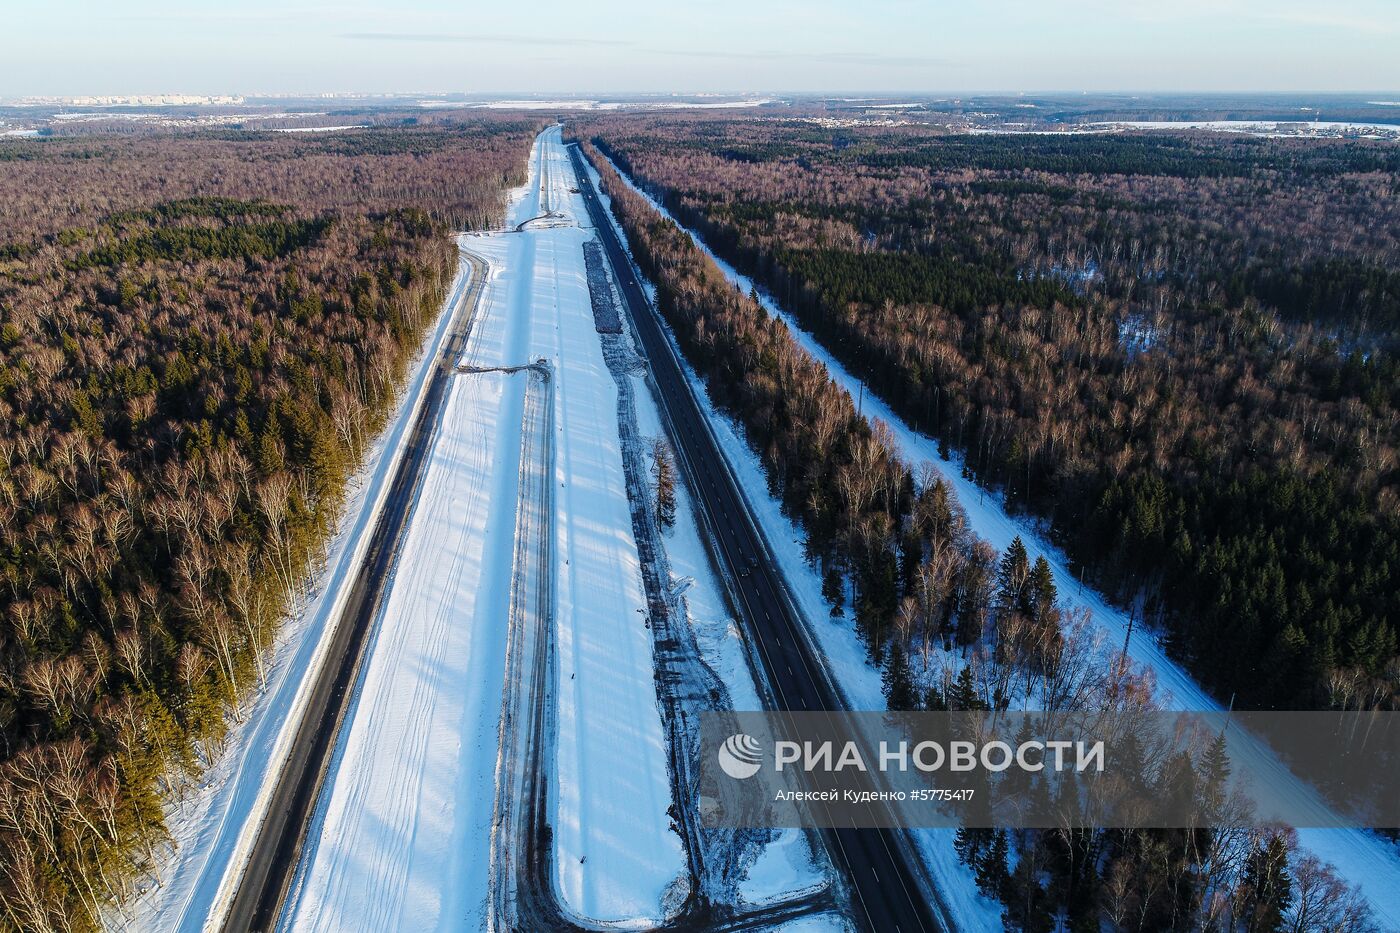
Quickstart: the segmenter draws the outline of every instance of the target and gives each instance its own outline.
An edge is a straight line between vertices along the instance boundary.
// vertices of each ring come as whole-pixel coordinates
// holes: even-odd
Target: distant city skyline
[[[1134,91],[1151,92],[1368,92],[1400,89],[1400,5],[1379,0],[1340,0],[1330,3],[1289,0],[1116,0],[991,0],[978,4],[885,0],[854,3],[831,0],[728,0],[664,7],[633,2],[494,4],[407,0],[395,5],[349,0],[337,5],[245,0],[234,10],[200,0],[127,0],[119,8],[89,0],[50,0],[6,12],[0,96],[215,95],[290,93],[390,93],[824,92],[846,90],[902,92]]]

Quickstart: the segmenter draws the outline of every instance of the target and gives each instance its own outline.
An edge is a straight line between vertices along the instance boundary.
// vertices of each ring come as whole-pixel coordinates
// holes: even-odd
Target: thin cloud
[[[778,61],[897,67],[925,67],[949,64],[946,60],[932,57],[910,56],[900,56],[874,53],[831,51],[807,52],[757,51],[741,52],[651,48],[642,50],[654,54],[681,57],[754,61]]]
[[[1400,30],[1400,20],[1358,16],[1324,10],[1292,10],[1278,12],[1271,15],[1260,14],[1260,19],[1270,19],[1280,23],[1354,31],[1360,33],[1381,33],[1392,34]]]
[[[1197,21],[1216,24],[1232,21],[1239,24],[1286,26],[1308,26],[1349,31],[1362,34],[1395,33],[1400,26],[1400,17],[1385,3],[1343,2],[1323,6],[1307,0],[1300,2],[1296,0],[1175,0],[1169,5],[1156,0],[1084,0],[1091,15],[1106,17],[1125,16],[1137,22],[1158,24]]]
[[[620,40],[581,38],[548,38],[518,35],[494,34],[412,33],[397,32],[357,32],[341,34],[340,38],[354,40],[429,43],[486,44],[522,45],[527,46],[627,46],[633,43]]]

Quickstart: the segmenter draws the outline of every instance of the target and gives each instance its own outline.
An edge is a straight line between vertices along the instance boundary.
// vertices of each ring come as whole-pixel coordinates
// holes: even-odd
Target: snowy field
[[[1395,138],[1400,132],[1400,124],[1379,122],[1374,123],[1299,119],[1294,121],[1227,120],[1178,121],[1118,121],[1096,122],[1085,125],[1110,129],[1178,130],[1197,129],[1219,132],[1230,132],[1273,137],[1286,137],[1316,135],[1332,136],[1349,133],[1361,134],[1373,138]]]
[[[344,125],[320,126],[294,127],[271,128],[271,132],[289,133],[293,134],[304,133],[317,133],[336,132],[355,129],[368,128],[370,124],[342,124]]]
[[[863,392],[865,414],[889,425],[900,454],[911,466],[927,462],[937,469],[965,509],[971,529],[999,549],[1005,549],[1014,537],[1021,535],[1031,560],[1044,555],[1061,585],[1061,599],[1069,606],[1086,608],[1109,643],[1122,644],[1130,617],[1090,588],[1070,584],[1075,578],[1063,553],[1047,541],[1040,528],[1003,510],[999,496],[963,477],[960,456],[944,462],[938,455],[936,441],[913,430],[871,391]],[[1361,886],[1378,920],[1388,929],[1400,929],[1400,861],[1391,845],[1363,830],[1307,829],[1299,831],[1300,842],[1322,859],[1332,862],[1345,880]],[[818,575],[804,564],[800,530],[784,517],[770,496],[758,497],[753,491],[766,488],[756,455],[749,449],[739,429],[711,412],[718,435],[750,501],[764,518],[764,526],[807,618],[821,620],[824,610]],[[878,672],[864,660],[865,651],[850,625],[817,623],[813,630],[853,708],[884,708]],[[1128,651],[1134,662],[1154,674],[1163,707],[1186,710],[1217,711],[1223,707],[1199,687],[1185,670],[1168,658],[1158,640],[1138,626]],[[827,367],[833,379],[855,397],[861,394],[862,382],[851,374],[762,290],[758,291],[766,308],[786,324],[800,344]],[[950,844],[952,835],[929,832],[918,834],[933,875],[955,881],[957,865],[949,845],[925,844],[925,837],[944,837]],[[1250,766],[1281,781],[1293,779],[1262,747]],[[711,255],[727,278],[748,293],[755,284],[712,253],[693,231],[688,231],[694,240]],[[649,198],[657,209],[670,216],[661,205]]]
[[[224,750],[197,786],[167,807],[167,823],[175,849],[161,871],[161,884],[152,886],[119,911],[114,908],[104,920],[115,929],[182,931],[216,928],[266,805],[266,797],[303,709],[304,691],[322,665],[330,628],[338,619],[344,595],[359,566],[421,400],[431,366],[449,329],[450,315],[444,312],[425,340],[396,411],[351,483],[340,526],[302,609],[282,627],[269,664],[266,685],[239,713],[240,721],[231,729]],[[463,264],[444,309],[456,308],[469,285]]]

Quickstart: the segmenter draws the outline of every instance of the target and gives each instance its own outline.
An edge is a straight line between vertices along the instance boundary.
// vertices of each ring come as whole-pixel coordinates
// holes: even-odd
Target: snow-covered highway
[[[306,606],[285,627],[260,691],[233,730],[222,754],[198,786],[172,806],[169,875],[108,921],[113,928],[193,930],[247,926],[263,901],[270,878],[274,905],[301,840],[308,811],[374,607],[374,592],[391,559],[451,365],[464,339],[484,280],[485,267],[464,254],[458,275],[436,326],[430,332],[393,416],[351,484],[346,511],[320,571],[309,586]]]

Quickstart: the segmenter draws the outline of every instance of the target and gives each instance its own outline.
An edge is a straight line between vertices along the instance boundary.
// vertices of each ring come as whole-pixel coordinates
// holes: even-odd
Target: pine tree
[[[905,652],[900,642],[896,640],[890,644],[882,679],[883,687],[888,709],[894,711],[908,711],[916,708],[916,695]]]
[[[957,829],[954,840],[954,847],[961,860],[970,867],[976,868],[989,841],[992,831],[988,829],[965,826]]]
[[[1182,750],[1167,760],[1162,767],[1155,792],[1160,806],[1165,807],[1165,812],[1181,814],[1194,812],[1198,799],[1198,776],[1188,753]]]
[[[1125,799],[1146,802],[1151,783],[1147,771],[1146,756],[1138,732],[1134,730],[1127,730],[1121,742],[1117,743],[1112,768],[1114,774],[1119,775],[1125,786]]]
[[[970,711],[986,709],[986,705],[977,694],[974,684],[970,666],[963,666],[947,699],[949,709],[955,711]]]
[[[1284,915],[1292,903],[1292,883],[1287,871],[1288,847],[1282,836],[1276,833],[1264,844],[1255,847],[1247,859],[1240,893],[1243,901],[1242,913],[1248,933],[1278,933],[1284,929]]]
[[[1022,540],[1018,534],[1013,540],[1004,553],[997,573],[997,605],[999,610],[1004,612],[1019,611],[1026,612],[1029,608],[1027,602],[1030,567],[1027,551]]]
[[[1033,772],[1014,766],[1004,773],[998,787],[998,794],[1001,799],[1008,800],[1018,805],[1024,805],[1028,799]],[[1015,746],[1019,748],[1034,739],[1031,716],[1023,716],[1015,740]]]
[[[833,559],[827,559],[822,584],[822,596],[831,605],[830,614],[833,618],[842,616],[845,599],[845,581],[837,561]]]
[[[1023,853],[1007,886],[1008,890],[1005,900],[1007,907],[1003,921],[1009,929],[1040,932],[1055,929],[1054,919],[1051,913],[1052,900],[1042,888],[1040,879],[1042,858],[1033,857],[1034,853]]]
[[[258,447],[255,454],[257,467],[264,476],[270,476],[282,470],[285,465],[282,444],[273,418],[269,417],[258,439]]]
[[[1028,812],[1036,820],[1050,820],[1055,814],[1055,803],[1051,794],[1050,779],[1045,776],[1047,772],[1041,772],[1033,776],[1028,796]]]
[[[1208,810],[1207,817],[1218,816],[1224,801],[1227,782],[1231,771],[1224,731],[1215,737],[1207,748],[1202,762],[1203,800]]]
[[[1008,890],[1010,876],[1007,834],[1003,828],[995,831],[989,846],[978,861],[976,868],[976,878],[979,890],[988,896],[1000,900]]]
[[[1054,795],[1052,807],[1058,819],[1073,822],[1083,818],[1083,808],[1081,795],[1075,770],[1070,769],[1054,773]]]
[[[1044,621],[1056,607],[1058,599],[1057,589],[1054,580],[1053,573],[1047,560],[1043,555],[1037,558],[1030,573],[1029,586],[1029,602],[1033,616],[1039,621]]]

